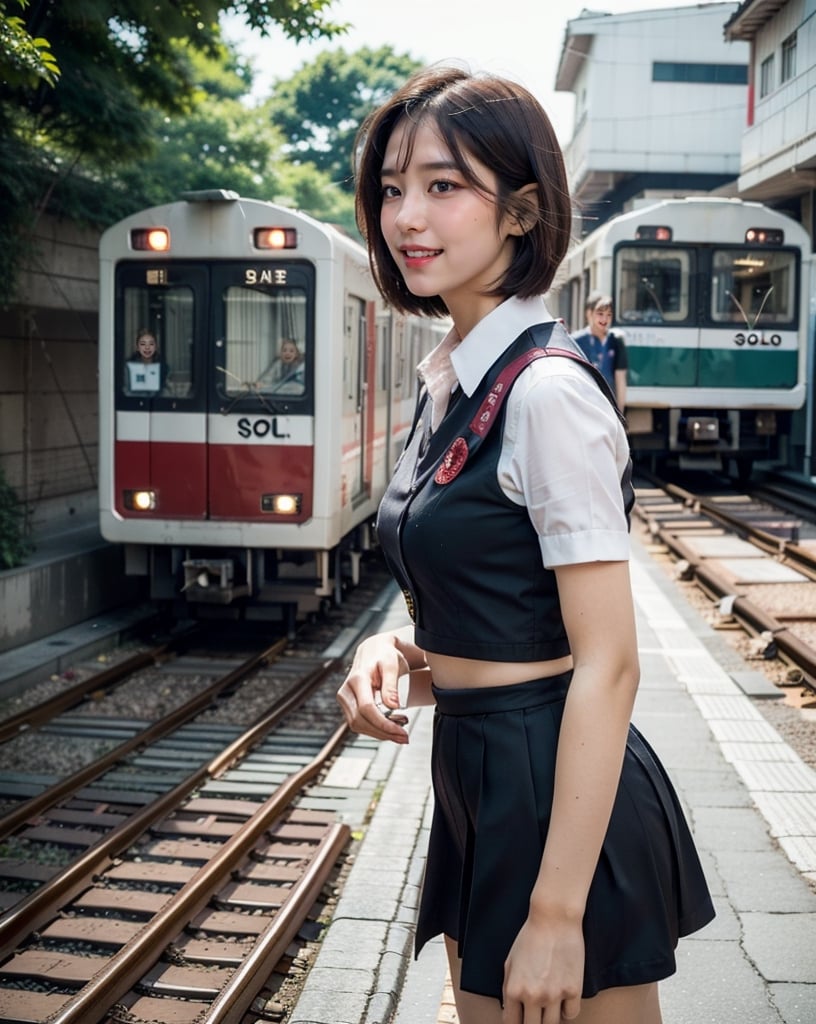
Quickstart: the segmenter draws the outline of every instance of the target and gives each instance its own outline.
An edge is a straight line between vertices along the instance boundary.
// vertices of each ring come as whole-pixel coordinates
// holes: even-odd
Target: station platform
[[[679,942],[676,974],[660,984],[664,1024],[814,1024],[816,1020],[816,776],[760,713],[749,681],[758,674],[686,603],[633,532],[631,567],[637,611],[642,678],[633,719],[661,757],[674,782],[692,827],[718,914],[706,928]],[[428,836],[432,800],[429,775],[432,708],[410,710],[410,744],[398,747],[358,737],[336,765],[333,786],[361,787],[380,794],[310,972],[287,1024],[457,1024],[441,939],[428,944],[416,961],[413,956],[413,928]],[[379,628],[398,627],[408,622],[401,596],[395,595]]]
[[[102,538],[95,517],[89,514],[79,517],[73,528],[54,532],[45,530],[34,536],[34,547],[21,566],[0,572],[0,697],[13,694],[46,675],[59,672],[77,659],[111,647],[122,636],[152,612],[152,607],[145,599],[146,587],[144,579],[124,576],[124,558],[121,546],[109,543]]]

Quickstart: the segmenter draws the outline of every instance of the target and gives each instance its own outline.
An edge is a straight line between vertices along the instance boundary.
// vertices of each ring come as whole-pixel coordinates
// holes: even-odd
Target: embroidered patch
[[[462,437],[458,437],[453,442],[445,454],[441,463],[436,472],[434,479],[437,484],[443,485],[448,483],[456,477],[466,462],[468,455],[468,448],[466,440]]]

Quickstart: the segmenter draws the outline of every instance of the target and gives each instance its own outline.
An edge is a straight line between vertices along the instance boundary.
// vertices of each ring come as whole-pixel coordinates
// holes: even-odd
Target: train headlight
[[[170,248],[170,231],[163,227],[154,227],[152,228],[139,228],[131,230],[131,246],[134,251],[168,252]]]
[[[149,490],[128,490],[124,492],[124,507],[130,510],[142,512],[151,511],[156,508],[156,495],[155,491]]]
[[[302,495],[294,493],[283,493],[281,494],[264,494],[261,498],[261,510],[264,512],[286,516],[291,516],[299,514],[302,504]]]
[[[745,234],[745,240],[747,244],[758,245],[768,245],[779,246],[784,243],[784,231],[780,229],[758,228],[748,228]]]
[[[254,246],[258,249],[292,249],[297,248],[297,232],[295,228],[277,227],[264,227],[255,229],[253,233]]]
[[[662,225],[640,225],[636,228],[635,235],[636,240],[647,241],[671,242],[673,237],[672,229],[668,226]]]
[[[776,413],[771,410],[764,410],[757,413],[755,419],[755,431],[758,436],[775,436],[777,433],[777,422]]]

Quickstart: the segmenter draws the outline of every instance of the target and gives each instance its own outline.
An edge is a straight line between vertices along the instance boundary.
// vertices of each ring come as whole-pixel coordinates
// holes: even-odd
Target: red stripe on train
[[[223,445],[181,444],[169,442],[119,442],[115,446],[115,509],[122,517],[145,519],[207,519],[303,522],[313,515],[313,449],[309,446]],[[300,514],[294,517],[275,516],[261,510],[262,494],[298,493],[302,496]],[[135,512],[124,507],[124,491],[148,489],[156,492],[156,508],[148,512]]]

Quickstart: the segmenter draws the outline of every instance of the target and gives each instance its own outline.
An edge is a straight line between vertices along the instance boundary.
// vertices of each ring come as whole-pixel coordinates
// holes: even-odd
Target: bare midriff
[[[446,689],[459,689],[511,685],[535,679],[551,677],[570,670],[572,666],[571,656],[536,662],[507,662],[487,661],[449,656],[426,652],[426,658],[434,685]]]

